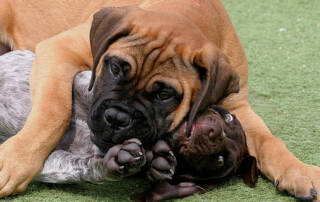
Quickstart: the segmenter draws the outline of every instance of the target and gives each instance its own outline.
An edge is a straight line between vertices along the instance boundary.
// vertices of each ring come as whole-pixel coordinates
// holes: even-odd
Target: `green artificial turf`
[[[288,148],[300,159],[307,163],[320,165],[320,67],[320,0],[270,0],[266,1],[256,0],[223,0],[247,54],[249,65],[250,100],[254,109],[264,120],[274,134],[285,142]],[[147,185],[145,181],[137,179],[130,179],[119,182],[110,182],[103,185],[84,184],[78,185],[51,185],[39,183],[32,183],[25,193],[11,199],[15,201],[128,201],[129,194],[146,189]],[[276,190],[271,182],[260,176],[257,185],[253,188],[246,187],[239,178],[235,177],[204,194],[189,197],[175,201],[297,201],[285,193],[281,193]]]

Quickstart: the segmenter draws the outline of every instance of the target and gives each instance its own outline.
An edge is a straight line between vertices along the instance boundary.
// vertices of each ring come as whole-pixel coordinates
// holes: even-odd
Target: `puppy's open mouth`
[[[211,128],[212,126],[212,124],[208,123],[196,123],[192,124],[192,126],[191,131],[189,137],[186,133],[187,137],[188,140],[189,138],[189,140],[193,138],[197,134],[197,130],[201,129],[200,130],[202,129],[200,128]],[[213,128],[212,131],[211,130],[209,136],[211,136],[211,134],[215,132]]]
[[[173,134],[173,138],[176,148],[178,148],[178,152],[183,155],[209,155],[216,154],[222,151],[225,147],[225,139],[226,135],[224,129],[224,120],[219,113],[213,110],[208,110],[204,113],[200,114],[192,125],[191,129],[190,134],[187,134],[186,128],[188,124],[186,122],[181,125],[177,131]]]

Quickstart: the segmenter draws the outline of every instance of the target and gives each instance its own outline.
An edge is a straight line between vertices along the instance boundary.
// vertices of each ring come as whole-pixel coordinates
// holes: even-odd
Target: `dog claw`
[[[304,201],[310,201],[316,198],[317,196],[317,191],[315,189],[311,189],[310,191],[310,195],[304,196],[296,196],[299,200]],[[274,184],[274,185],[278,190],[279,188],[280,181],[278,180],[276,180]],[[291,195],[294,195],[290,193],[288,193]]]
[[[141,156],[143,154],[140,148],[140,146],[139,146],[135,143],[128,143],[130,144],[126,144],[120,149],[126,151],[134,155],[135,156],[139,155]]]
[[[316,197],[317,195],[317,191],[315,189],[311,189],[310,194],[312,195],[310,196]]]
[[[138,145],[138,146],[142,146],[142,144],[140,140],[136,138],[132,138],[132,139],[127,140],[123,143],[126,145],[127,144],[134,143]]]
[[[134,160],[135,161],[139,160],[141,157],[135,157]]]

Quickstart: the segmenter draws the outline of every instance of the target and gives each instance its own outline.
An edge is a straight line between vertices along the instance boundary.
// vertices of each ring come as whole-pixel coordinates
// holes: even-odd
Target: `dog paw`
[[[5,197],[10,195],[14,195],[24,191],[28,185],[31,181],[41,169],[43,161],[40,155],[38,155],[39,152],[32,151],[30,147],[26,146],[27,141],[23,140],[20,136],[17,135],[12,137],[5,142],[0,146],[0,198]]]
[[[277,178],[274,183],[276,188],[277,188],[281,191],[285,190],[297,198],[303,200],[320,201],[320,167],[304,164],[299,165],[301,166],[293,166],[284,171],[282,175]]]
[[[177,165],[177,161],[176,158],[171,150],[170,146],[164,141],[160,140],[153,146],[152,150],[147,152],[147,158],[148,166],[147,171],[146,173],[149,180],[153,181],[157,181],[170,180],[174,174]]]
[[[107,154],[105,155],[104,160],[103,166],[105,170],[106,174],[106,178],[110,180],[119,180],[125,177],[138,173],[145,164],[146,160],[145,153],[140,140],[135,138],[127,140],[122,144],[114,146],[108,150]]]

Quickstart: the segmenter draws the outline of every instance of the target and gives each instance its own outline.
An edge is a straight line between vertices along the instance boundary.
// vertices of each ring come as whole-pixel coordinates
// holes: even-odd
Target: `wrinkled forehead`
[[[205,36],[199,28],[199,27],[192,22],[185,16],[181,14],[176,12],[164,11],[159,11],[141,10],[138,12],[134,12],[127,16],[127,18],[130,18],[130,22],[133,27],[131,34],[141,36],[152,38],[154,39],[159,38],[165,38],[168,40],[174,40],[175,43],[186,43],[194,48],[198,48],[202,46],[207,40]]]
[[[192,58],[192,51],[188,48],[177,50],[169,44],[161,44],[155,40],[147,41],[142,38],[135,38],[131,36],[128,36],[112,44],[107,51],[106,55],[120,58],[129,63],[131,67],[130,71],[128,73],[128,79],[132,85],[136,86],[137,89],[142,89],[149,90],[153,83],[160,81],[160,82],[164,82],[175,89],[178,93],[182,94],[186,91],[198,91],[201,84],[197,70],[190,61]]]
[[[177,13],[166,11],[154,11],[135,8],[130,8],[121,21],[124,26],[130,27],[130,32],[124,36],[119,38],[108,47],[105,54],[112,56],[116,56],[124,60],[130,64],[131,68],[127,75],[129,81],[139,89],[144,88],[148,89],[149,84],[157,80],[163,80],[167,82],[172,86],[175,87],[178,92],[183,93],[187,87],[192,88],[188,91],[199,91],[198,87],[200,83],[199,75],[196,69],[193,65],[195,56],[203,47],[208,41],[197,26],[190,22],[188,18]]]

